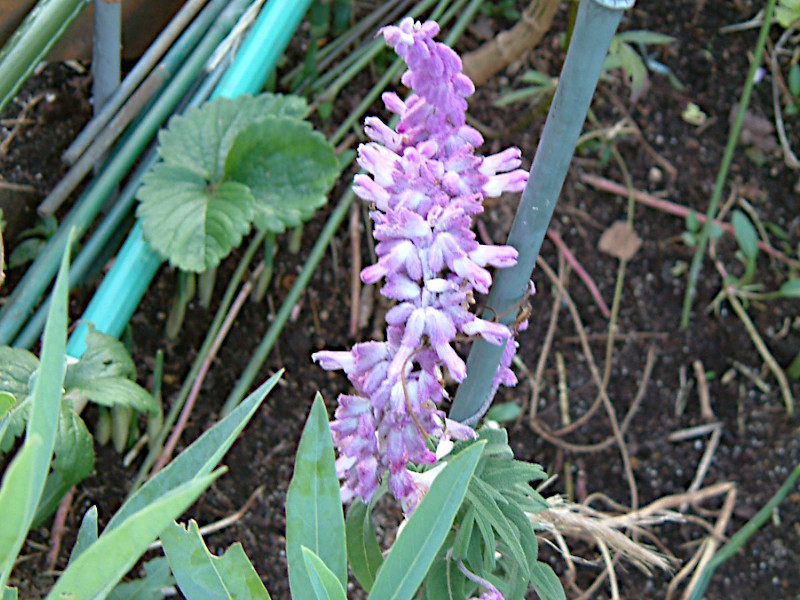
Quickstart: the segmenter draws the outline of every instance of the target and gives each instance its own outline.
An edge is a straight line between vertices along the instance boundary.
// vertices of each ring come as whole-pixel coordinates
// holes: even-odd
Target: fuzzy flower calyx
[[[409,66],[401,81],[415,92],[405,101],[391,91],[382,95],[387,109],[401,118],[394,130],[375,116],[366,119],[365,131],[372,141],[359,147],[358,163],[368,174],[355,175],[353,190],[361,198],[371,204],[378,261],[361,272],[364,284],[382,283],[381,294],[397,302],[386,314],[386,341],[358,343],[349,351],[319,351],[312,356],[325,369],[343,369],[355,389],[354,395],[341,395],[331,428],[338,452],[337,473],[342,481],[342,501],[358,496],[367,503],[382,480],[407,513],[412,512],[430,483],[408,469],[409,465],[431,465],[438,459],[427,440],[471,439],[476,435],[470,428],[448,421],[439,406],[447,396],[444,386],[445,372],[458,383],[467,375],[465,363],[452,346],[455,339],[476,336],[506,348],[493,385],[517,383],[509,367],[517,345],[508,326],[478,318],[470,309],[476,293],[487,294],[492,280],[488,267],[504,268],[516,263],[517,253],[513,247],[480,245],[470,227],[472,218],[483,211],[482,198],[523,190],[528,174],[520,168],[520,151],[512,147],[487,158],[474,153],[483,140],[479,132],[465,124],[466,98],[475,90],[471,81],[461,71],[461,60],[452,49],[433,40],[440,27],[434,22],[419,23],[407,18],[398,25],[382,28],[384,39]]]

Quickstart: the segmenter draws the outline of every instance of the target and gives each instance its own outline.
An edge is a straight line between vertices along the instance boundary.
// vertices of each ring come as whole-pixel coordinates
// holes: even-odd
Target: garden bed
[[[728,482],[734,484],[737,498],[724,535],[733,534],[766,503],[800,460],[800,429],[787,414],[781,392],[736,313],[723,300],[718,311],[706,310],[721,288],[721,278],[710,259],[705,259],[689,329],[678,328],[686,278],[682,270],[695,252],[680,239],[687,227],[682,219],[637,204],[633,226],[643,243],[626,268],[607,392],[620,421],[641,392],[624,435],[640,506],[689,489],[709,444],[715,444],[701,487]],[[758,29],[722,34],[719,28],[750,19],[758,9],[755,2],[718,3],[684,0],[665,10],[660,3],[642,1],[623,18],[621,29],[645,29],[675,36],[678,42],[653,51],[685,87],[680,92],[664,77],[652,73],[645,93],[632,103],[629,88],[616,78],[601,83],[592,106],[600,128],[610,129],[627,118],[640,129],[640,137],[629,129],[614,141],[635,189],[705,212],[727,139],[731,109],[741,93]],[[349,332],[352,250],[346,225],[337,235],[258,378],[259,382],[284,366],[287,373],[224,461],[230,470],[189,512],[203,525],[238,511],[258,491],[238,522],[206,538],[210,550],[219,551],[240,540],[274,598],[288,598],[284,549],[284,502],[300,430],[316,392],[320,392],[331,410],[348,383],[341,374],[324,372],[308,358],[316,349],[342,349],[371,335],[382,312],[379,295],[354,339]],[[88,116],[86,76],[64,65],[52,65],[28,83],[2,117],[13,120],[36,94],[53,92],[30,109],[25,123],[0,161],[2,178],[27,188],[13,193],[15,201],[34,206],[63,173],[58,157]],[[515,403],[523,409],[519,424],[509,423],[510,442],[519,458],[539,463],[558,478],[543,494],[565,493],[564,464],[569,465],[577,501],[599,491],[621,505],[631,506],[631,491],[617,444],[580,453],[566,444],[597,445],[613,435],[603,408],[576,430],[549,442],[530,427],[531,380],[518,366],[519,386],[501,390],[496,401]],[[585,179],[588,174],[624,185],[624,175],[614,160],[606,160],[601,147],[586,145],[573,162],[551,226],[595,283],[610,307],[620,261],[598,250],[600,236],[616,221],[626,219],[627,197],[600,192]],[[705,597],[710,599],[795,598],[800,590],[800,493],[791,493],[761,531],[717,571]],[[588,411],[597,394],[579,337],[583,332],[602,373],[609,321],[573,272],[566,287],[579,312],[584,332],[575,328],[567,303],[562,300],[540,387],[534,427],[551,431],[561,428],[556,353],[562,355],[572,421]],[[183,439],[187,443],[210,425],[296,277],[329,212],[323,209],[305,228],[299,253],[280,252],[265,302],[245,304],[211,369]],[[493,105],[529,67],[557,74],[562,55],[557,35],[565,29],[563,9],[539,48],[480,88],[470,102],[470,113],[487,139],[485,153],[516,144],[529,168],[545,115],[524,102],[501,108]],[[165,350],[164,398],[168,401],[181,385],[214,314],[192,302],[178,340],[165,340],[164,324],[174,291],[175,273],[163,266],[132,321],[133,349],[141,381],[148,388],[156,350]],[[732,193],[747,200],[762,222],[775,224],[788,233],[796,261],[800,229],[797,193],[798,172],[785,167],[778,148],[757,152],[737,150],[723,201]],[[67,525],[64,548],[70,547],[84,510],[95,503],[106,518],[117,508],[135,474],[110,447],[99,448],[95,473],[78,488]],[[779,364],[785,368],[800,350],[800,313],[797,299],[749,303],[747,312]],[[543,348],[557,290],[542,268],[536,268],[530,327],[520,334],[520,359],[533,374]],[[53,576],[42,572],[49,531],[36,532],[14,579],[25,599],[50,586]],[[664,548],[685,562],[707,532],[696,523],[667,523],[649,528]],[[673,574],[656,573],[649,579],[632,567],[617,568],[622,598],[663,598]],[[501,244],[509,229],[518,197],[501,197],[481,217],[481,235]],[[337,98],[332,119],[317,125],[331,132],[372,82],[366,72]],[[576,542],[572,552],[593,562],[578,568],[577,584],[585,589],[603,569],[595,547]],[[483,35],[512,25],[500,16],[481,18],[457,48],[463,52],[475,48]],[[761,253],[755,281],[770,290],[781,284],[786,265]],[[770,77],[756,85],[749,109],[752,115],[773,119]],[[716,257],[736,274],[742,273],[732,235],[716,243]],[[702,415],[696,360],[705,376],[712,414]],[[707,115],[704,124],[688,123],[683,113],[691,101]],[[673,442],[673,433],[701,425],[712,425],[705,434]],[[557,272],[558,252],[549,240],[542,248],[542,259]],[[361,262],[372,262],[363,232],[366,210],[355,208],[362,229]],[[544,545],[541,551],[560,574],[565,572],[560,555]],[[80,289],[71,297],[77,318],[90,290]],[[345,174],[331,196],[331,206],[351,182],[352,172]],[[236,255],[225,261],[218,280],[224,283],[236,266]],[[721,493],[702,506],[719,511],[725,497]],[[3,290],[9,293],[19,272],[11,271]],[[797,127],[787,122],[789,141],[797,141]],[[591,598],[610,597],[605,583]],[[688,509],[713,525],[717,517]],[[63,549],[56,567],[63,567],[68,553]],[[790,387],[796,397],[800,388],[795,380]],[[643,384],[649,359],[653,370]],[[369,114],[385,114],[380,105]]]

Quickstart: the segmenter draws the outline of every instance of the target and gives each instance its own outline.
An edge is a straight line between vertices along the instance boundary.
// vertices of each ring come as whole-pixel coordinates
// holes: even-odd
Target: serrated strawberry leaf
[[[255,199],[255,226],[260,229],[279,233],[288,228],[296,227],[312,216],[315,210],[326,203],[327,194],[339,173],[338,164],[334,150],[320,133],[314,131],[310,124],[296,119],[281,117],[269,117],[240,132],[232,145],[225,164],[225,181],[238,181],[250,189]]]
[[[237,135],[244,129],[261,119],[270,116],[282,116],[300,119],[307,113],[307,104],[301,97],[265,93],[255,97],[245,95],[234,98],[217,98],[174,117],[169,122],[167,128],[159,133],[159,152],[162,160],[168,164],[185,167],[211,182],[219,183],[222,178],[226,157]]]
[[[254,214],[255,200],[247,186],[233,181],[227,181],[217,185],[210,184],[204,177],[187,167],[162,163],[156,165],[150,173],[143,178],[143,183],[136,195],[140,202],[136,214],[140,220],[144,236],[153,249],[172,265],[186,271],[202,272],[216,266],[232,249],[240,244],[244,235],[248,233]]]
[[[111,336],[95,329],[92,323],[87,322],[87,330],[85,338],[86,350],[77,362],[68,364],[65,375],[64,388],[68,390],[94,378],[109,377],[123,377],[135,380],[136,370],[134,362],[122,342]]]
[[[23,349],[6,346],[0,346],[0,391],[9,393],[19,401],[26,397],[29,393],[29,382],[31,375],[39,368],[39,359],[32,353]]]

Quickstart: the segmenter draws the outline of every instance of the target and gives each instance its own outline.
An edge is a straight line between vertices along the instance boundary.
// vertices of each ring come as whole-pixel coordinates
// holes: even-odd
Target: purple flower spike
[[[435,469],[421,474],[409,470],[409,465],[430,465],[437,461],[432,440],[469,439],[476,435],[470,427],[447,420],[438,405],[448,397],[444,387],[445,373],[459,383],[467,375],[464,361],[454,349],[454,341],[478,336],[505,349],[492,387],[517,383],[510,367],[517,345],[510,327],[478,318],[470,311],[476,293],[488,293],[492,279],[487,267],[503,268],[516,264],[517,252],[513,247],[480,245],[470,228],[472,217],[483,212],[482,198],[522,190],[528,177],[520,167],[520,151],[513,147],[484,158],[474,152],[483,141],[479,132],[465,124],[466,98],[474,92],[473,84],[461,71],[461,60],[452,49],[432,39],[440,29],[435,22],[418,23],[409,18],[381,30],[385,40],[409,66],[401,81],[415,92],[405,101],[389,91],[382,96],[387,109],[401,118],[394,130],[374,116],[365,120],[365,132],[373,142],[360,145],[358,162],[369,174],[355,175],[354,193],[371,204],[378,261],[360,272],[364,284],[383,282],[381,294],[398,302],[387,314],[386,342],[357,343],[349,352],[321,351],[311,357],[325,369],[343,369],[355,389],[355,395],[341,395],[331,430],[338,453],[337,473],[342,481],[341,497],[345,502],[357,496],[367,503],[382,480],[407,514],[412,512],[430,485]]]

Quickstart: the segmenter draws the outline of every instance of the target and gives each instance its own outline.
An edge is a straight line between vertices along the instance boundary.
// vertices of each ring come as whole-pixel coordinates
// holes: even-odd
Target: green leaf
[[[5,346],[0,346],[0,391],[7,392],[20,400],[25,398],[29,393],[29,384],[31,376],[39,367],[39,360],[35,355],[27,350]]]
[[[29,238],[17,244],[9,255],[7,265],[10,270],[24,265],[35,260],[41,253],[44,248],[47,244],[47,240],[40,238]]]
[[[98,516],[97,507],[93,505],[85,512],[78,532],[76,541],[71,551],[68,564],[72,564],[78,557],[84,551],[96,541],[98,537],[98,533],[97,520]]]
[[[488,485],[497,490],[503,490],[521,483],[526,484],[532,481],[544,480],[548,477],[540,465],[516,460],[487,460],[485,468],[481,475],[481,479]]]
[[[347,556],[352,571],[357,580],[364,590],[369,592],[374,582],[375,576],[383,560],[377,540],[371,517],[371,507],[356,498],[351,504],[348,510],[345,524],[346,529]]]
[[[462,503],[485,444],[480,441],[469,446],[450,461],[434,480],[428,492],[416,508],[398,537],[379,572],[369,596],[369,600],[411,600],[419,587],[450,530],[454,519]]]
[[[291,594],[293,598],[313,598],[314,591],[309,581],[302,550],[303,545],[314,552],[336,576],[342,585],[346,586],[347,574],[345,525],[339,490],[339,483],[335,470],[335,461],[331,434],[324,402],[318,392],[314,401],[297,449],[293,476],[287,492],[286,507],[286,550]]]
[[[4,391],[0,391],[0,419],[6,416],[10,411],[12,407],[16,404],[16,400],[14,396],[10,393]]]
[[[687,231],[693,233],[697,233],[700,228],[700,222],[696,212],[693,210],[689,210],[685,218],[685,223]]]
[[[68,390],[67,398],[83,397],[98,405],[110,407],[117,406],[125,406],[130,407],[140,412],[155,414],[158,409],[157,404],[150,393],[133,381],[122,377],[105,377],[86,380]]]
[[[269,116],[283,116],[299,119],[303,118],[308,110],[305,102],[301,97],[270,94],[263,94],[256,96],[243,95],[233,99],[225,98],[216,98],[200,106],[188,109],[182,114],[171,118],[166,129],[159,133],[159,153],[166,163],[186,168],[212,183],[219,183],[223,174],[226,157],[238,134],[260,120]]]
[[[514,402],[506,402],[492,405],[485,415],[485,419],[495,421],[499,423],[506,423],[514,421],[518,417],[521,412],[521,407]]]
[[[46,481],[55,441],[65,364],[69,257],[69,252],[65,250],[54,287],[42,341],[41,368],[34,384],[26,438],[20,450],[8,466],[0,484],[0,588],[4,588],[18,553],[26,537]]]
[[[124,582],[117,585],[108,596],[106,600],[160,600],[164,599],[163,589],[174,584],[174,580],[171,574],[168,560],[164,557],[158,557],[144,563],[145,577],[131,581]]]
[[[90,474],[94,466],[94,454],[92,437],[83,421],[72,409],[71,405],[66,402],[62,402],[54,450],[55,457],[52,463],[52,468],[60,472],[66,482],[70,487],[81,481]]]
[[[3,591],[2,600],[18,600],[18,591],[14,588],[4,587]]]
[[[85,599],[105,597],[138,560],[148,547],[173,520],[185,511],[225,469],[219,469],[213,473],[195,478],[157,498],[136,512],[112,530],[106,528],[98,539],[69,564],[45,600],[62,600],[66,598]]]
[[[476,508],[476,514],[479,514],[489,522],[498,535],[501,541],[507,546],[514,561],[523,568],[528,576],[527,562],[526,557],[519,540],[519,533],[515,525],[509,521],[491,493],[495,491],[476,477],[471,480],[466,499]]]
[[[224,418],[202,435],[127,499],[106,526],[104,534],[122,524],[133,515],[174,488],[210,472],[214,468],[236,439],[283,373],[282,369],[265,382]]]
[[[163,530],[160,536],[169,563],[178,585],[184,596],[190,600],[211,599],[269,600],[270,596],[246,555],[241,544],[237,543],[228,548],[220,558],[209,552],[203,540],[196,522],[191,519],[188,528],[176,523]]]
[[[537,562],[535,568],[531,574],[531,582],[536,592],[541,600],[565,600],[566,597],[561,583],[558,577],[549,565],[541,562]]]
[[[265,119],[243,131],[238,135],[229,153],[225,166],[225,180],[238,182],[247,186],[255,198],[255,226],[262,230],[280,232],[297,226],[312,216],[315,210],[325,204],[327,194],[338,175],[338,164],[334,150],[320,133],[313,130],[310,124],[294,119],[273,117]]]
[[[788,86],[791,94],[796,98],[800,97],[800,65],[796,63],[791,66],[788,74],[787,81]]]
[[[313,590],[317,600],[346,600],[346,594],[342,584],[333,573],[319,557],[311,550],[302,545],[301,549],[306,569],[309,575],[309,581]]]
[[[140,201],[136,214],[141,223],[143,235],[152,248],[173,266],[186,271],[202,272],[216,266],[232,249],[240,244],[244,235],[248,233],[254,214],[255,200],[247,186],[233,181],[211,184],[202,176],[183,166],[158,163],[143,179],[136,196]]]
[[[16,438],[20,436],[24,432],[31,404],[30,395],[26,399],[12,406],[5,416],[0,417],[0,452],[8,452],[12,447]]]
[[[77,362],[68,365],[65,377],[64,388],[68,390],[98,378],[119,377],[136,380],[136,368],[133,360],[123,343],[114,337],[96,330],[92,322],[86,322],[87,328],[85,339],[86,349]]]
[[[800,298],[800,279],[791,279],[784,282],[781,286],[778,291],[779,295],[784,298]]]
[[[745,257],[749,260],[754,259],[758,253],[758,236],[754,226],[750,220],[742,211],[734,210],[731,219],[732,226],[734,230],[734,234],[740,249]]]
[[[618,54],[621,65],[630,80],[632,94],[636,95],[643,89],[647,76],[647,69],[639,54],[627,43],[621,43],[619,47]]]
[[[654,45],[659,45],[668,44],[676,41],[676,38],[660,33],[643,30],[630,30],[619,33],[615,37],[621,41],[631,43],[638,43]]]

